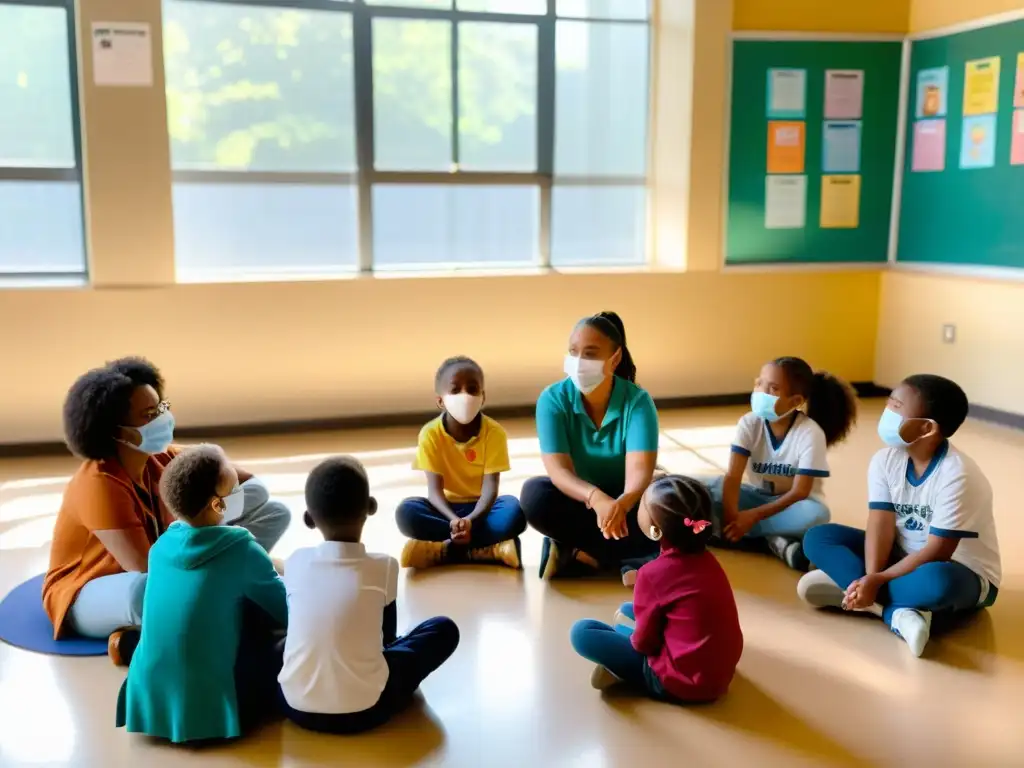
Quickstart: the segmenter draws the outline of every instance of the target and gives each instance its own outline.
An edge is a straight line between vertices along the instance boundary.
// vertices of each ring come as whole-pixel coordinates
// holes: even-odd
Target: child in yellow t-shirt
[[[513,496],[498,496],[500,474],[510,469],[506,432],[498,423],[481,412],[484,401],[484,376],[481,367],[471,359],[461,356],[448,359],[440,366],[435,377],[435,391],[442,414],[425,425],[420,432],[414,468],[426,472],[428,497],[405,499],[396,510],[396,520],[400,531],[409,538],[401,556],[401,566],[409,568],[424,568],[444,563],[477,562],[497,562],[517,569],[521,567],[519,535],[525,530],[526,522],[518,500]]]

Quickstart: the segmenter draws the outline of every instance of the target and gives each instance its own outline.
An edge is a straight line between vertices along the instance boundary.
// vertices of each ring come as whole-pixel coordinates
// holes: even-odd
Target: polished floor
[[[60,659],[26,653],[0,644],[0,766],[277,766],[408,766],[608,768],[612,766],[1024,766],[1024,524],[1017,502],[1024,452],[1024,434],[971,422],[954,441],[984,467],[995,489],[1005,579],[996,606],[931,644],[920,661],[876,620],[815,613],[798,603],[794,589],[798,577],[773,560],[751,555],[721,553],[737,595],[747,645],[730,695],[715,705],[683,708],[617,695],[602,697],[589,687],[590,665],[573,654],[566,639],[570,625],[581,617],[608,618],[629,593],[614,581],[544,584],[535,577],[540,541],[532,532],[524,540],[525,573],[482,567],[442,569],[404,577],[399,599],[400,626],[440,613],[451,615],[462,628],[462,644],[453,659],[423,685],[424,703],[374,734],[353,738],[320,737],[287,725],[273,726],[236,745],[195,749],[172,748],[113,728],[115,696],[124,674],[101,659]],[[274,554],[284,555],[316,538],[298,523],[305,473],[324,455],[341,452],[358,455],[367,465],[382,511],[366,528],[368,546],[398,554],[402,543],[389,514],[401,497],[420,492],[422,480],[411,470],[416,428],[224,441],[231,456],[266,480],[275,494],[292,505],[297,521]],[[46,567],[49,534],[64,482],[75,465],[70,459],[0,461],[0,593]],[[724,464],[738,409],[662,413],[661,463],[676,472],[704,473]],[[836,521],[860,524],[865,516],[867,462],[879,445],[873,429],[882,404],[867,403],[860,430],[831,456],[833,475],[826,487]],[[513,468],[502,488],[512,492],[542,468],[530,422],[508,423]]]

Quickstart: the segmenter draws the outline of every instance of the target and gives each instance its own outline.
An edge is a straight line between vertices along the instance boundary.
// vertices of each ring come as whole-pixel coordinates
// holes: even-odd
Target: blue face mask
[[[751,396],[750,403],[751,409],[758,417],[770,422],[776,422],[780,417],[776,411],[776,407],[779,397],[775,396],[759,391],[754,391]]]
[[[881,440],[887,445],[891,447],[906,447],[911,444],[903,439],[900,433],[902,427],[904,423],[903,417],[898,413],[886,407],[880,419],[878,425],[878,434]]]
[[[140,444],[136,445],[128,441],[120,441],[141,453],[152,455],[163,452],[172,444],[175,421],[170,411],[165,411],[148,423],[138,427],[130,427],[139,433],[141,440]]]

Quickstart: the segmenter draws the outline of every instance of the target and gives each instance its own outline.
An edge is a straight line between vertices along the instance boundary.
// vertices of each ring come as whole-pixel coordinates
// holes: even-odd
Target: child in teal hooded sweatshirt
[[[151,548],[141,635],[118,700],[117,727],[178,743],[239,737],[250,723],[276,707],[276,684],[284,645],[272,633],[287,626],[286,590],[266,552],[246,529],[221,524],[243,501],[236,473],[219,447],[205,444],[182,452],[164,469],[159,494],[177,519]]]

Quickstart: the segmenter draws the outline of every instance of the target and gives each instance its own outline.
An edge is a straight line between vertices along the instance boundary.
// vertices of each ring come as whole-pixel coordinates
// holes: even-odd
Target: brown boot
[[[128,667],[141,638],[141,632],[140,628],[130,627],[114,631],[108,638],[108,656],[113,664],[118,667]]]
[[[516,538],[487,547],[482,547],[468,550],[467,557],[468,561],[497,563],[505,565],[515,570],[522,568],[520,542],[517,536]]]
[[[447,546],[440,542],[433,542],[414,540],[409,540],[404,546],[400,559],[400,565],[404,568],[423,569],[442,564],[445,560]]]

